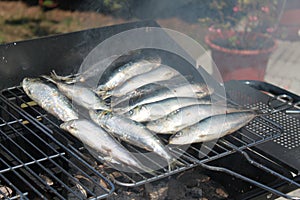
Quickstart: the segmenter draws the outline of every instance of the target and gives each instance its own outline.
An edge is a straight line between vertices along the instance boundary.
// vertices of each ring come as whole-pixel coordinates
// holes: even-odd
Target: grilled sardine
[[[184,128],[194,124],[206,118],[214,115],[218,115],[235,112],[240,112],[241,110],[242,109],[230,107],[211,104],[201,104],[199,105],[193,105],[181,108],[159,119],[147,123],[146,127],[150,130],[157,133],[166,134],[172,134]]]
[[[165,148],[163,144],[158,137],[146,128],[141,124],[133,121],[133,120],[117,115],[107,111],[98,111],[90,110],[90,116],[92,120],[101,126],[116,137],[120,138],[122,140],[131,144],[155,153],[162,157],[166,159],[168,163],[170,169],[177,161],[169,152],[167,148]]]
[[[157,58],[148,60],[144,59],[140,59],[136,61],[132,62],[130,62],[127,64],[113,71],[113,72],[108,79],[108,81],[101,85],[100,84],[96,90],[98,94],[103,94],[103,91],[108,91],[113,89],[121,85],[126,81],[129,79],[134,77],[140,74],[148,72],[160,66],[160,62],[161,62],[160,58]]]
[[[75,119],[78,119],[79,116],[73,108],[70,102],[67,98],[67,97],[60,93],[57,88],[49,84],[44,82],[38,78],[24,78],[21,84],[26,94],[40,106],[46,111],[63,121],[67,121]]]
[[[77,104],[89,110],[90,109],[95,109],[110,110],[110,108],[106,105],[105,101],[100,98],[92,89],[82,86],[78,84],[66,84],[55,79],[55,77],[41,76],[44,78],[48,80],[57,85],[58,89],[71,100],[75,102]]]
[[[123,114],[125,116],[135,121],[140,122],[153,121],[163,117],[180,108],[181,108],[192,105],[207,104],[211,104],[211,101],[207,100],[200,100],[196,98],[180,97],[182,98],[170,98],[160,101],[147,104],[138,106],[128,112]]]
[[[169,139],[169,144],[173,144],[180,145],[195,143],[204,142],[216,139],[232,133],[238,130],[247,124],[254,119],[254,118],[259,115],[257,112],[258,111],[251,110],[247,111],[231,113],[224,115],[217,115],[209,117],[197,123],[178,132],[173,136]]]
[[[105,132],[102,128],[90,121],[85,119],[80,119],[78,120],[72,120],[64,123],[60,125],[62,129],[70,133],[77,138],[83,142],[88,148],[93,150],[101,156],[101,160],[103,157],[107,162],[112,163],[121,163],[131,167],[134,167],[143,171],[144,172],[152,173],[152,170],[144,166],[125,148],[109,134]],[[93,151],[92,155],[96,156]]]

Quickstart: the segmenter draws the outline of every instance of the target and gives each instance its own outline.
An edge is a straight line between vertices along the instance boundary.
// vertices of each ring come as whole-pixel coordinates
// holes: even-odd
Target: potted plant
[[[263,80],[270,55],[275,49],[277,45],[275,40],[272,36],[277,20],[277,13],[276,6],[277,2],[273,0],[241,0],[231,1],[213,0],[210,4],[210,8],[212,12],[216,13],[215,17],[210,19],[205,19],[205,23],[209,25],[209,33],[206,35],[205,40],[206,44],[210,47],[212,54],[212,58],[216,65],[217,69],[214,69],[213,74],[220,73],[224,82],[233,79]]]

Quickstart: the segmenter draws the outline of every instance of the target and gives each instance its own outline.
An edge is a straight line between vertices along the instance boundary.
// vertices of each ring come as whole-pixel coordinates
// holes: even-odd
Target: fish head
[[[150,113],[150,109],[149,109],[145,106],[141,105],[140,107],[139,105],[139,110],[137,110],[141,113]]]
[[[76,120],[71,120],[69,121],[68,121],[60,125],[60,128],[74,135],[75,133],[76,135],[77,131]]]
[[[33,81],[35,79],[31,78],[25,77],[21,83],[22,88],[23,87],[26,87],[26,89],[29,85],[30,87],[30,85]]]
[[[91,119],[99,121],[103,121],[111,117],[112,116],[112,112],[107,110],[89,110],[89,114],[91,118]]]
[[[135,116],[139,117],[138,116],[140,113],[145,111],[146,110],[148,109],[144,106],[142,105],[138,105],[140,106],[137,106],[126,113],[125,112],[125,116],[130,117]]]
[[[24,90],[27,94],[31,94],[31,90],[34,86],[34,83],[38,82],[41,80],[38,78],[31,78],[25,77],[21,83],[21,85]]]
[[[189,144],[191,140],[190,136],[188,134],[184,134],[184,132],[182,131],[180,131],[178,132],[172,136],[171,137],[169,140],[169,144],[180,145]]]

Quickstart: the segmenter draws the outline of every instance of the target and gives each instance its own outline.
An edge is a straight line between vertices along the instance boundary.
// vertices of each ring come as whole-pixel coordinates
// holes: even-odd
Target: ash
[[[183,172],[177,175],[174,175],[168,178],[165,178],[155,182],[145,184],[145,185],[137,187],[126,187],[116,186],[115,194],[109,197],[108,200],[143,200],[147,199],[152,200],[179,200],[183,199],[188,200],[219,200],[230,199],[229,194],[225,190],[223,186],[213,180],[208,176],[202,173],[202,169],[197,167],[193,169]]]

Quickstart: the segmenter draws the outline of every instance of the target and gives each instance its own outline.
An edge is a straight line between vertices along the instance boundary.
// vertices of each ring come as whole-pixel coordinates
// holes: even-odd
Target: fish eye
[[[129,115],[133,115],[134,111],[133,113],[133,110],[131,110],[127,113],[129,113]]]
[[[75,129],[74,125],[69,125],[69,127],[71,130],[75,130],[76,128]]]

